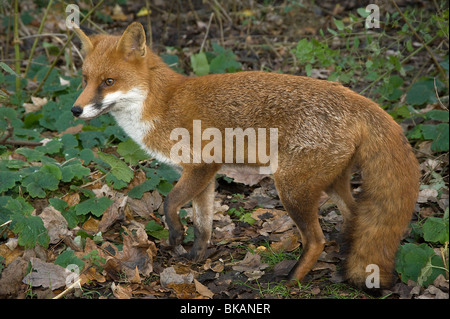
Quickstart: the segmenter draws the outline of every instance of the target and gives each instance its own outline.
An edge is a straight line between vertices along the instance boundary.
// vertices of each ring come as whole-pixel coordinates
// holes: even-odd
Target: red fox
[[[82,69],[83,79],[83,90],[71,110],[76,117],[89,120],[109,111],[127,134],[152,156],[160,161],[169,163],[182,170],[182,175],[164,201],[164,213],[169,229],[169,242],[172,247],[183,243],[184,229],[177,214],[181,206],[192,200],[194,211],[194,244],[187,256],[195,261],[203,261],[211,238],[215,175],[224,165],[259,168],[267,164],[267,150],[276,155],[275,160],[269,163],[280,199],[301,233],[303,249],[301,257],[288,276],[290,280],[302,280],[315,264],[326,243],[318,218],[318,202],[322,191],[326,192],[336,203],[345,220],[343,231],[348,243],[348,254],[345,261],[345,276],[349,283],[364,288],[368,274],[367,267],[373,265],[378,266],[380,287],[388,287],[392,284],[396,251],[413,212],[418,193],[419,179],[419,165],[399,125],[374,102],[337,83],[299,76],[253,71],[190,77],[176,73],[146,46],[145,30],[140,23],[133,22],[121,36],[97,35],[88,36],[78,28],[74,28],[82,43],[85,57]],[[350,185],[351,170],[355,164],[362,170],[362,193],[356,200],[352,195]],[[239,139],[242,145],[228,144]],[[200,133],[198,124],[207,129]],[[230,127],[235,129],[230,136]],[[186,140],[181,144],[180,136]],[[256,150],[254,143],[260,144]]]

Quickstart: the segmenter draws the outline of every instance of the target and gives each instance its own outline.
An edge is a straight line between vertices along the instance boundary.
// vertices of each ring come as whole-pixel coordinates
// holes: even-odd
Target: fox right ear
[[[82,45],[82,49],[84,50],[86,55],[90,53],[93,49],[93,47],[92,43],[89,38],[78,26],[74,26],[73,29],[74,31],[81,41]]]

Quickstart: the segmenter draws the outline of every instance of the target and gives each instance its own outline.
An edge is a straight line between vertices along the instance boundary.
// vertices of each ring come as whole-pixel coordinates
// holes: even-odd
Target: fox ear
[[[74,31],[81,41],[83,50],[84,50],[86,55],[90,53],[92,51],[93,47],[92,43],[89,38],[78,26],[74,26],[73,29]]]
[[[146,40],[145,31],[142,25],[138,22],[134,22],[130,24],[124,32],[119,41],[116,49],[127,57],[131,54],[135,54],[137,56],[142,56],[142,57],[146,55]]]

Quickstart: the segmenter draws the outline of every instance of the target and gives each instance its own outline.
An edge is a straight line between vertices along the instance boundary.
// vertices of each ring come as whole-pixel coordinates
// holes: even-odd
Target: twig
[[[12,140],[8,139],[13,136],[14,131],[14,127],[12,126],[10,121],[9,118],[5,117],[6,120],[8,124],[6,131],[2,137],[1,135],[0,144],[1,145],[7,145],[5,144],[12,145],[35,146],[39,146],[43,144],[40,142],[22,141]]]
[[[80,278],[77,280],[68,287],[62,292],[56,296],[51,299],[59,299],[63,297],[66,294],[77,286],[81,289],[81,278]]]
[[[212,20],[214,16],[214,12],[212,12],[210,16],[209,20],[205,34],[205,35],[200,48],[200,52],[203,52],[203,49],[208,35]]]
[[[447,87],[449,87],[449,82],[446,73],[442,67],[436,59],[433,52],[431,50],[422,38],[415,30],[408,20],[404,15],[401,10],[396,3],[395,0],[391,0],[392,3],[412,32],[416,38],[420,41],[427,51],[431,57],[434,63],[443,77],[446,83]]]

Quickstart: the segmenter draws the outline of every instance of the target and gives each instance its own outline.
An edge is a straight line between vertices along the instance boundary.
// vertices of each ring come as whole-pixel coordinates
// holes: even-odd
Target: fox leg
[[[344,219],[344,225],[348,224],[352,216],[352,212],[355,206],[355,201],[351,191],[350,182],[350,178],[351,174],[352,164],[350,164],[340,175],[336,177],[335,181],[327,188],[326,193],[331,197],[332,201],[336,204]]]
[[[208,245],[211,239],[213,215],[214,213],[214,190],[215,182],[213,178],[203,191],[192,200],[193,208],[194,236],[194,244],[187,256],[190,259],[196,261],[200,261],[204,259]]]
[[[182,243],[184,236],[184,228],[177,213],[180,208],[185,204],[203,192],[214,178],[220,166],[212,164],[206,165],[186,165],[183,169],[182,176],[174,187],[166,197],[164,204],[164,213],[169,229],[169,242],[171,246],[176,246]]]
[[[301,257],[289,274],[289,279],[301,281],[314,265],[324,248],[326,242],[320,225],[318,219],[318,205],[321,192],[321,189],[314,186],[314,178],[303,179],[301,174],[274,174],[275,182],[281,200],[285,208],[300,230],[303,249]],[[298,184],[299,188],[293,187]]]

